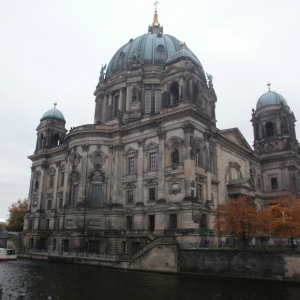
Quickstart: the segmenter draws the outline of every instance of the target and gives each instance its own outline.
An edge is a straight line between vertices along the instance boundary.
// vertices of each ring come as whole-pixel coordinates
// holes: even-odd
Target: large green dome
[[[40,121],[42,121],[47,118],[53,118],[65,121],[65,119],[63,115],[58,109],[54,108],[49,110],[42,116],[42,117]]]
[[[258,109],[266,106],[275,105],[281,104],[282,101],[284,105],[288,106],[287,102],[283,96],[273,91],[268,91],[268,92],[262,95],[258,100],[256,105],[256,109]]]
[[[115,54],[109,63],[106,73],[106,78],[110,77],[116,73],[120,71],[128,69],[131,65],[133,58],[134,53],[138,52],[138,59],[141,64],[148,65],[164,65],[167,61],[169,57],[176,53],[180,53],[182,58],[182,53],[185,52],[183,56],[192,59],[197,65],[203,69],[201,64],[197,57],[193,53],[185,44],[182,48],[180,45],[180,41],[173,36],[165,34],[160,33],[158,34],[148,33],[133,39],[132,39],[126,44],[121,47]],[[173,58],[170,60],[174,60],[174,56]]]

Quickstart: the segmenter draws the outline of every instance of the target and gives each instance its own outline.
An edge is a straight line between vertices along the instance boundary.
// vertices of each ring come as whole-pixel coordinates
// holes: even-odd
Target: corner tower
[[[270,89],[271,84],[267,83],[269,91],[261,96],[258,100],[256,106],[256,110],[252,109],[252,117],[251,121],[253,126],[254,136],[254,151],[260,155],[262,159],[263,179],[263,185],[264,191],[272,194],[276,192],[287,193],[291,193],[298,196],[300,189],[298,178],[299,171],[296,167],[299,163],[299,144],[296,138],[295,127],[296,120],[294,114],[290,109],[286,100],[283,96],[275,92]]]

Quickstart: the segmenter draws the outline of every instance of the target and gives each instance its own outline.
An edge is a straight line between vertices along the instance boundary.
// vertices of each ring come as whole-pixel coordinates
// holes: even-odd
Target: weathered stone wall
[[[210,275],[242,277],[249,278],[272,279],[281,279],[300,281],[300,252],[284,252],[262,251],[249,251],[219,250],[178,250],[178,268],[180,273],[194,273]]]

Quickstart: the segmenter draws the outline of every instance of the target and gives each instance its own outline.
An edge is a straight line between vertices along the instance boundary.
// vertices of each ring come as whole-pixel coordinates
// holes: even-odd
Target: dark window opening
[[[140,249],[140,242],[132,242],[132,254],[133,254],[139,251]]]
[[[150,171],[155,171],[156,169],[156,152],[152,153],[150,153]]]
[[[29,228],[30,230],[33,229],[33,220],[29,220]]]
[[[179,164],[179,151],[177,147],[174,147],[173,150],[172,154],[171,152],[172,164]]]
[[[162,95],[161,90],[155,90],[155,113],[159,112],[162,106]]]
[[[98,154],[98,155],[95,156],[93,161],[95,165],[101,165],[102,163],[102,156]]]
[[[53,142],[52,146],[55,147],[59,146],[60,142],[59,134],[55,134],[53,137]]]
[[[93,254],[95,253],[96,254],[100,253],[99,252],[99,241],[88,241],[88,253]]]
[[[50,175],[49,183],[49,187],[52,188],[53,188],[54,184],[54,175]]]
[[[119,96],[115,96],[114,104],[114,108],[113,117],[117,117],[117,115],[119,104]]]
[[[200,224],[200,228],[207,229],[207,216],[206,214],[202,214],[201,217]]]
[[[170,91],[171,97],[170,102],[170,106],[178,104],[179,100],[179,86],[178,82],[174,82],[171,84]]]
[[[63,252],[68,252],[69,250],[69,240],[63,240],[63,250],[62,248]]]
[[[62,208],[63,204],[63,199],[61,197],[59,200],[59,208]]]
[[[49,229],[50,221],[49,219],[46,219],[46,223],[45,228],[47,231]]]
[[[60,229],[60,219],[57,219],[57,229]]]
[[[63,186],[64,184],[64,182],[65,172],[62,172],[61,175],[61,180],[60,185]]]
[[[79,160],[77,156],[75,158],[74,157],[73,166],[77,166],[79,162]]]
[[[198,149],[197,147],[196,152],[196,165],[199,166],[201,165],[201,149]]]
[[[278,187],[277,178],[271,178],[271,189],[273,190],[278,189]]]
[[[170,214],[169,216],[170,228],[177,228],[177,214]]]
[[[272,122],[267,122],[265,126],[266,128],[266,135],[267,137],[271,137],[274,136],[274,127]]]
[[[132,230],[133,228],[133,217],[131,216],[127,216],[126,219],[126,227],[128,230]]]
[[[132,204],[133,202],[133,190],[129,190],[128,192],[127,190],[127,203],[128,203]]]
[[[149,201],[155,201],[156,197],[155,196],[155,188],[149,188]]]
[[[56,239],[53,239],[53,250],[56,250]]]
[[[35,182],[35,189],[37,190],[39,186],[39,183],[37,179]]]
[[[149,230],[153,232],[154,230],[155,232],[155,215],[150,215],[148,216],[149,226]]]
[[[196,103],[198,102],[198,88],[196,83],[193,83],[193,102]]]

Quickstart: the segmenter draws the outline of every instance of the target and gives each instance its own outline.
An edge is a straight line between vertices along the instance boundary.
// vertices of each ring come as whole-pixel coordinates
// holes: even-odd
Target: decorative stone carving
[[[84,144],[80,147],[82,147],[82,151],[88,151],[89,149],[89,144]]]
[[[42,169],[44,170],[48,170],[49,166],[50,165],[46,162],[43,162],[41,166]]]
[[[205,183],[207,179],[206,176],[200,175],[196,175],[196,181],[198,182]]]
[[[166,137],[166,132],[163,130],[159,129],[157,132],[157,134],[159,138],[159,140],[165,139]]]
[[[81,176],[80,177],[80,173],[76,170],[72,170],[72,171],[69,175],[68,181],[70,185],[71,184],[75,182],[78,182],[79,181]]]
[[[138,145],[139,149],[140,147],[144,147],[145,143],[145,139],[139,139],[141,140],[137,140]]]
[[[194,134],[195,127],[192,123],[188,122],[186,122],[182,127],[182,128],[184,132],[184,134]]]

